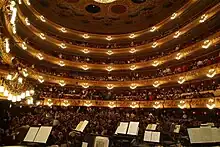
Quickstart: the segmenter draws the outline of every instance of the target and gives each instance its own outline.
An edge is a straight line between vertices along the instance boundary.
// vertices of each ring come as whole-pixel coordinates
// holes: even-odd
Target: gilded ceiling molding
[[[144,45],[140,45],[135,47],[136,51],[137,52],[151,50],[157,47],[162,45],[167,42],[174,39],[178,36],[178,37],[184,34],[201,23],[198,21],[201,19],[200,16],[198,18],[191,22],[186,25],[178,30],[179,33],[175,32],[156,41],[157,42],[152,42]],[[70,50],[74,52],[78,51],[78,53],[83,53],[83,51],[85,48],[89,50],[89,53],[93,53],[100,54],[107,56],[109,56],[109,55],[104,48],[97,48],[85,47],[74,45],[67,43],[65,45],[65,49]],[[43,33],[38,29],[32,25],[30,25],[26,26],[26,18],[18,8],[18,14],[19,18],[25,26],[37,36],[38,36]],[[218,13],[219,10],[220,12],[220,3],[217,5],[216,5],[210,9],[206,12],[204,13],[208,15],[207,16],[206,21],[210,18]],[[47,41],[55,45],[60,46],[63,42],[58,40],[55,38],[45,34],[44,35],[45,38],[44,41]],[[127,47],[129,48],[112,49],[114,50],[114,53],[111,54],[111,56],[119,54],[126,54],[124,53],[130,54],[131,47]]]
[[[191,7],[194,3],[199,2],[196,0],[190,0],[190,1],[185,4],[185,5],[175,12],[179,16]],[[82,35],[84,34],[88,34],[85,32],[83,32],[75,30],[70,29],[65,27],[66,31],[65,33],[68,33],[76,35],[80,37],[84,36]],[[35,16],[37,18],[42,15],[30,5],[29,6],[25,0],[24,1],[24,3],[26,6]],[[47,19],[46,23],[50,26],[57,30],[61,30],[59,29],[64,28],[63,26],[59,25],[56,23]],[[158,29],[162,27],[164,25],[173,20],[169,17],[159,23],[154,26]],[[131,34],[129,33],[125,34],[117,35],[110,35],[115,39],[121,39],[128,38],[129,40]],[[143,30],[135,32],[132,32],[132,34],[135,34],[137,36],[143,35],[151,32],[150,29],[152,28],[148,28]],[[90,37],[96,39],[105,39],[106,37],[106,35],[95,34],[93,33],[89,33]]]
[[[163,57],[157,58],[157,59],[144,62],[141,62],[129,64],[115,64],[111,65],[107,64],[93,64],[89,63],[75,62],[63,59],[57,58],[41,52],[40,51],[35,49],[31,46],[30,45],[26,45],[27,49],[25,49],[25,51],[34,57],[39,59],[40,60],[45,60],[49,62],[54,64],[61,65],[61,61],[63,66],[67,66],[81,69],[85,70],[84,68],[86,65],[86,70],[92,69],[99,70],[113,71],[118,70],[133,70],[135,66],[135,70],[152,66],[158,66],[170,61],[180,59],[181,54],[181,58],[186,57],[190,55],[199,50],[203,49],[205,49],[201,47],[209,40],[209,44],[210,43],[208,47],[215,45],[219,43],[220,39],[218,36],[220,35],[220,31],[211,36],[193,45],[179,51]],[[15,41],[16,42],[23,42],[23,40],[16,34],[12,34],[10,27],[10,25],[7,25],[9,23],[7,18],[5,19],[6,25],[7,27],[9,32]],[[21,49],[22,47],[23,43],[19,43],[17,44]],[[206,43],[205,46],[207,46]],[[177,57],[178,54],[178,59]]]

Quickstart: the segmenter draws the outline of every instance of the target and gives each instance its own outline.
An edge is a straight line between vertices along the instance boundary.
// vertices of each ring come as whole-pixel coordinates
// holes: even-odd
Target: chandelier
[[[30,83],[26,80],[24,76],[20,75],[19,72],[14,72],[16,73],[10,73],[4,78],[5,77],[1,77],[0,84],[0,95],[7,97],[9,98],[7,99],[13,102],[18,102],[22,100],[23,99],[31,99],[34,94],[34,90]]]
[[[95,2],[99,3],[108,4],[106,3],[111,3],[117,0],[94,0]]]

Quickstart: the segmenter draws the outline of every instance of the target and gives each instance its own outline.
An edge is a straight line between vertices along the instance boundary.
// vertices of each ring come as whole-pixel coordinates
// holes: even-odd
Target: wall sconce
[[[205,40],[203,43],[202,48],[206,49],[210,47],[209,46],[213,43],[209,40]]]
[[[90,52],[89,50],[85,48],[85,49],[82,50],[82,52],[86,54]]]
[[[210,78],[211,78],[215,76],[216,74],[216,70],[214,69],[209,69],[208,73],[205,75]]]
[[[131,65],[130,67],[130,71],[131,69],[132,71],[136,69],[138,67],[135,65]]]
[[[44,33],[40,33],[40,38],[43,40],[47,39],[46,38]]]
[[[129,38],[131,38],[131,39],[136,37],[136,35],[135,34],[131,34],[130,33]]]
[[[184,100],[181,100],[179,104],[178,105],[179,108],[182,109],[186,108],[186,104]]]
[[[106,40],[111,41],[112,39],[112,37],[111,36],[107,36],[106,39]]]
[[[176,18],[177,17],[177,13],[173,13],[170,18],[172,20]]]
[[[157,41],[156,43],[155,41],[152,45],[152,48],[156,48],[158,45]]]
[[[116,106],[115,102],[109,102],[108,107],[111,108],[115,108]]]
[[[133,103],[129,106],[134,109],[134,108],[138,108],[140,106],[136,103],[138,102],[131,102]]]
[[[113,51],[109,50],[107,52],[108,55],[112,55],[113,53]]]
[[[84,106],[88,107],[92,106],[92,105],[91,101],[85,101],[84,104]]]
[[[180,60],[183,56],[181,53],[177,53],[175,58],[176,60]]]
[[[68,101],[69,100],[64,100],[62,104],[63,106],[68,107],[70,105]]]
[[[48,99],[47,104],[50,108],[53,104],[52,100],[50,99]]]
[[[26,50],[27,48],[26,42],[22,42],[21,46],[23,50]]]
[[[157,28],[158,27],[155,26],[151,27],[150,32],[154,32]]]
[[[26,25],[29,26],[30,24],[29,20],[26,16],[25,21]]]
[[[152,66],[157,67],[158,66],[160,62],[158,61],[153,61]]]
[[[63,26],[61,29],[60,27],[60,31],[64,33],[68,32],[67,31]]]
[[[135,48],[131,48],[129,52],[133,54],[134,53],[137,51]]]
[[[42,22],[46,22],[45,17],[41,15],[40,18],[40,19]]]
[[[65,64],[63,61],[59,61],[59,65],[62,67],[66,65]]]
[[[133,83],[130,85],[130,89],[136,89],[137,88],[137,84]]]
[[[178,82],[179,84],[183,84],[185,82],[185,78],[183,77],[179,77]]]
[[[160,102],[156,102],[153,104],[153,108],[157,109],[161,107],[161,106]]]
[[[39,82],[42,83],[44,82],[44,80],[42,76],[39,76],[38,79]]]
[[[212,109],[216,107],[216,104],[214,103],[214,99],[209,99],[208,103],[205,105],[210,109]]]
[[[63,49],[67,48],[65,47],[67,46],[63,43],[62,42],[59,46]]]
[[[66,84],[64,80],[60,80],[59,83],[59,85],[63,87],[63,86],[67,85]]]
[[[173,37],[173,38],[177,38],[182,34],[180,33],[182,32],[179,31],[175,32],[175,33]]]
[[[43,60],[44,58],[42,54],[40,53],[38,53],[37,56],[39,60]]]
[[[160,84],[160,82],[159,81],[155,81],[153,84],[154,87],[158,87]]]
[[[110,72],[111,71],[113,70],[112,66],[108,66],[107,68],[106,66],[106,70]]]
[[[89,88],[89,84],[87,83],[83,83],[80,85],[84,88]]]
[[[114,88],[113,84],[108,84],[107,86],[107,90],[108,88],[109,90]]]
[[[90,68],[86,65],[82,65],[81,68],[84,70],[88,70]]]
[[[200,18],[199,22],[202,23],[206,21],[208,17],[208,15],[204,14],[200,17]]]
[[[87,34],[84,34],[81,36],[85,39],[87,39],[91,37]]]
[[[10,50],[9,38],[5,38],[4,40],[5,50],[7,54],[8,52],[9,54]]]

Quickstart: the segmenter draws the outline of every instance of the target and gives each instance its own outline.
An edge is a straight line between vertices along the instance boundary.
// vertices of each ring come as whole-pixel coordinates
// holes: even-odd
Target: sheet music
[[[116,130],[115,134],[126,134],[128,126],[128,122],[120,122],[120,124]]]
[[[85,128],[89,122],[86,120],[82,121],[80,121],[80,122],[77,126],[75,130],[78,131],[83,132]]]
[[[139,122],[131,122],[130,121],[129,126],[127,134],[132,135],[138,135],[139,126],[138,128],[139,124]]]
[[[156,130],[157,124],[148,124],[147,128],[145,129],[148,130]]]
[[[160,132],[152,132],[151,141],[152,142],[158,142],[159,144],[160,140]]]
[[[25,142],[33,142],[35,137],[36,137],[37,133],[39,129],[39,127],[30,127],[27,134],[26,135],[24,139]]]
[[[144,141],[152,142],[151,141],[152,132],[150,131],[145,131],[144,137]]]
[[[192,143],[211,143],[220,142],[220,129],[216,128],[189,128],[187,129],[189,136],[191,144]]]
[[[94,147],[109,147],[109,139],[110,138],[106,137],[97,136],[95,139]]]
[[[88,147],[88,143],[86,142],[82,142],[82,147]]]
[[[174,133],[179,133],[180,129],[180,125],[175,125]]]
[[[41,126],[38,132],[36,137],[35,138],[34,142],[41,143],[46,143],[52,129],[52,127],[48,126]]]

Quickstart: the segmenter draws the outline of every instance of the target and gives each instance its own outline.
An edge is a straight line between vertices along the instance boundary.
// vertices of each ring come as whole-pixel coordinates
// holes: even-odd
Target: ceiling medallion
[[[107,3],[111,3],[117,0],[94,0],[95,2],[100,3],[106,4]]]

